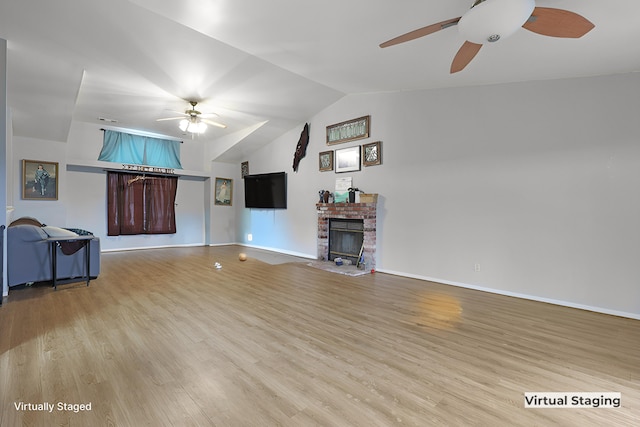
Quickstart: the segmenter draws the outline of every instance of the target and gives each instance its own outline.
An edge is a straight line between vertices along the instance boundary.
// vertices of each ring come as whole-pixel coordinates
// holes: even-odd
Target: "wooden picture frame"
[[[370,128],[370,116],[365,116],[331,125],[326,127],[326,141],[327,145],[337,144],[370,137],[369,136]]]
[[[331,151],[319,152],[319,171],[323,172],[326,171],[333,171],[334,167],[334,153],[331,149]]]
[[[341,149],[335,151],[335,172],[338,173],[346,172],[359,171],[361,168],[360,157],[361,159],[361,148],[359,145],[357,146]]]
[[[58,184],[59,166],[58,162],[52,162],[23,159],[22,164],[22,198],[26,200],[58,200]]]
[[[215,177],[214,196],[214,205],[223,206],[232,206],[233,186],[233,179],[225,178]]]
[[[370,143],[362,145],[362,162],[364,166],[369,166],[380,165],[382,161],[381,140],[376,142]]]

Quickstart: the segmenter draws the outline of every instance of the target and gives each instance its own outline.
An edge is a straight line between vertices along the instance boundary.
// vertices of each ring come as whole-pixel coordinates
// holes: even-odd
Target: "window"
[[[144,234],[171,234],[176,233],[175,211],[175,201],[178,177],[172,176],[154,176],[117,172],[108,172],[107,179],[108,236]]]

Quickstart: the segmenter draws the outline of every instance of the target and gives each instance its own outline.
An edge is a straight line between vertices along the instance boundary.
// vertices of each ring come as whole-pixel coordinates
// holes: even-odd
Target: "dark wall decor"
[[[332,171],[334,166],[334,152],[332,151],[327,151],[323,152],[319,152],[319,171]]]
[[[302,131],[298,142],[296,148],[294,155],[293,166],[293,171],[297,172],[300,160],[305,157],[306,153],[307,146],[309,141],[309,125],[310,124],[306,123]]]
[[[247,161],[241,163],[241,177],[243,178],[247,175],[249,174],[249,162]]]
[[[370,130],[370,116],[365,116],[332,125],[326,127],[326,141],[327,145],[337,144],[359,139],[368,138]]]
[[[380,165],[382,160],[381,141],[365,144],[362,145],[362,162],[364,166]]]

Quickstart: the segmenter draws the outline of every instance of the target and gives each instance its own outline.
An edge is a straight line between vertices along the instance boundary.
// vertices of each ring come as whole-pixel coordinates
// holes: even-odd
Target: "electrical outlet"
[[[474,266],[475,273],[476,272],[480,272],[481,270],[479,262],[478,264],[477,262]]]
[[[252,234],[248,234],[247,237],[247,241],[251,242],[253,238]]]

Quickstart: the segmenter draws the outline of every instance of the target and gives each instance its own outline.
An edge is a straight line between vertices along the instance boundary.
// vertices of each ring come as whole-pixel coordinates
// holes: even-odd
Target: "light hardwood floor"
[[[60,286],[56,292],[45,285],[11,291],[0,310],[0,426],[12,426],[410,426],[636,426],[640,425],[640,321],[545,304],[384,274],[350,277],[322,271],[300,263],[269,264],[252,257],[245,262],[238,261],[239,246],[145,250],[102,254],[102,274],[88,288],[81,283]],[[523,393],[545,391],[622,392],[622,407],[612,409],[525,409]],[[91,403],[91,411],[61,411],[56,405],[51,413],[16,409],[18,403]],[[219,271],[212,266],[217,261],[223,266]]]

